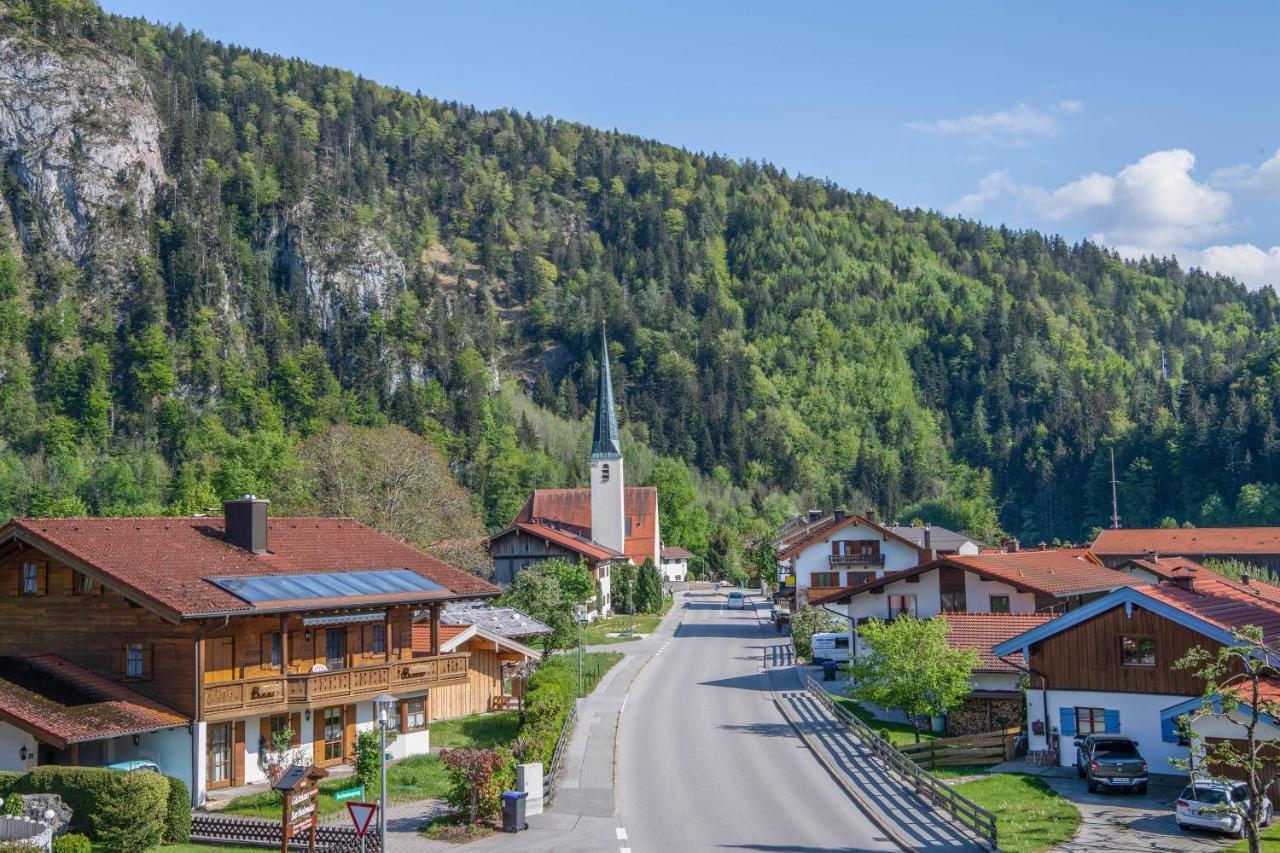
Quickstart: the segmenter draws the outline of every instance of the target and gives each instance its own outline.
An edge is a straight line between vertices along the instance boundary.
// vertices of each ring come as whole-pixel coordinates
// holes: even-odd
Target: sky
[[[490,0],[462,3],[308,0],[100,0],[106,10],[200,30],[210,38],[344,68],[385,84],[486,109],[510,108],[640,135],[695,150],[757,160],[873,193],[895,203],[1100,242],[1131,258],[1153,253],[1235,276],[1252,288],[1280,284],[1280,25],[1280,3],[1121,2],[1027,3],[1024,9],[1007,2],[783,3],[648,0],[645,4]]]

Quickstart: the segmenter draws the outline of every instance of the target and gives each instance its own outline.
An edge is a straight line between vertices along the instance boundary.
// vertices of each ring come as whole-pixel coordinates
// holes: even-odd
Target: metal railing
[[[946,811],[955,819],[972,830],[993,848],[997,848],[997,829],[995,815],[963,796],[905,756],[886,740],[877,734],[861,720],[839,705],[821,685],[810,676],[806,676],[806,688],[865,744],[876,758],[910,785],[933,806]]]
[[[544,806],[549,806],[554,798],[558,777],[563,767],[565,756],[566,747],[576,719],[578,707],[578,703],[575,699],[564,722],[548,768],[543,781]]]
[[[883,565],[885,561],[885,554],[863,554],[851,553],[849,554],[832,554],[829,558],[830,566],[876,566]]]

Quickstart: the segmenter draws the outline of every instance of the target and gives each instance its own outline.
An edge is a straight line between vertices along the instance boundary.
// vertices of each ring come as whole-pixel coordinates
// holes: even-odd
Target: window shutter
[[[1105,733],[1116,734],[1120,733],[1120,718],[1118,709],[1105,709],[1104,714]]]
[[[142,646],[142,678],[148,680],[152,679],[153,646],[151,643],[144,643]]]
[[[263,762],[263,753],[268,750],[272,749],[272,743],[271,728],[272,716],[265,715],[260,718],[259,745],[258,751],[259,757],[259,761]]]
[[[1179,739],[1178,734],[1178,724],[1177,717],[1172,716],[1170,717],[1162,717],[1161,722],[1161,737],[1163,742],[1170,743],[1177,743]]]
[[[831,551],[832,555],[840,555],[840,542],[837,540],[832,540],[830,544],[831,544]]]
[[[1064,707],[1060,709],[1060,733],[1063,735],[1074,735],[1076,732],[1075,717],[1075,709],[1072,707]]]
[[[45,596],[48,592],[48,567],[46,562],[37,563],[37,586],[36,595]]]
[[[121,643],[114,652],[114,662],[113,669],[117,677],[123,678],[126,674],[127,648],[127,643]]]
[[[234,722],[234,735],[233,768],[234,785],[239,786],[245,784],[245,776],[246,770],[245,766],[246,756],[245,740],[246,734],[246,724],[244,720]]]

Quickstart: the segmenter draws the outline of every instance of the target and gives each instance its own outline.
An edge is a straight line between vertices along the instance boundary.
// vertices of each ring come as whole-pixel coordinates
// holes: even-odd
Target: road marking
[[[620,848],[620,853],[631,853],[631,848],[627,847],[624,847]]]
[[[627,840],[627,831],[622,827],[616,827],[616,835],[618,840]]]

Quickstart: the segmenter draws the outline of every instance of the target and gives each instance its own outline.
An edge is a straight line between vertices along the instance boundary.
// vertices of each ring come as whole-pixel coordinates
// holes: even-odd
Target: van
[[[850,658],[850,638],[848,633],[814,633],[811,638],[812,652],[812,662],[834,661],[840,663],[848,662]]]

